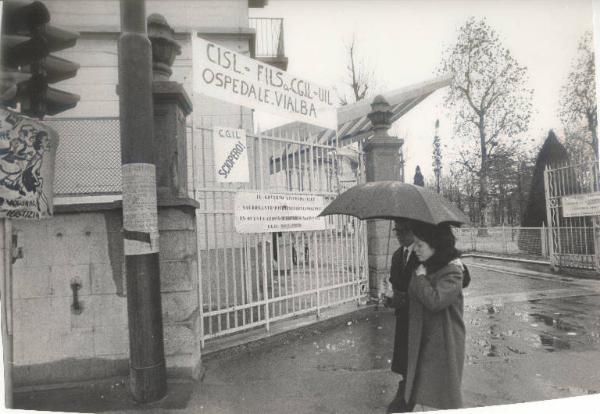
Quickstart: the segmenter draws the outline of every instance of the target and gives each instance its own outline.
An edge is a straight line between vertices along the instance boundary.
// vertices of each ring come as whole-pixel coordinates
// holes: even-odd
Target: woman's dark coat
[[[406,377],[408,346],[408,303],[407,299],[397,300],[392,299],[395,309],[396,322],[392,363],[391,370]],[[401,247],[393,253],[390,274],[390,282],[394,292],[394,296],[407,294],[408,288],[413,271],[418,266],[419,262],[414,252],[409,257],[406,265],[403,264],[403,250],[405,249]]]
[[[409,324],[407,380],[405,391],[405,400],[413,403],[443,409],[462,408],[461,386],[465,349],[465,328],[463,320],[463,267],[461,261],[457,259],[431,274],[421,275],[413,274],[408,291],[409,299]]]

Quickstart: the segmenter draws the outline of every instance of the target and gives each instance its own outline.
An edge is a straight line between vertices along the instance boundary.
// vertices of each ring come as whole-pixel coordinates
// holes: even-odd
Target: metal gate
[[[564,217],[562,203],[562,198],[566,196],[599,192],[598,161],[586,163],[553,165],[546,168],[544,178],[549,235],[549,250],[551,263],[554,268],[574,268],[595,270],[600,270],[598,238],[600,227],[600,216]]]
[[[350,302],[357,302],[367,294],[368,274],[366,234],[366,223],[349,217],[339,216],[329,218],[328,229],[319,231],[248,234],[238,234],[234,227],[234,198],[238,191],[261,190],[274,193],[322,195],[327,201],[333,199],[341,189],[340,181],[345,188],[353,178],[356,183],[363,179],[364,164],[361,149],[341,151],[332,144],[313,142],[306,129],[298,128],[292,132],[246,134],[250,172],[250,184],[219,184],[214,181],[214,169],[212,165],[212,129],[209,124],[194,128],[194,198],[201,204],[197,214],[198,233],[199,281],[202,345],[209,339],[257,327],[269,329],[272,322],[313,312],[318,317],[322,309]]]

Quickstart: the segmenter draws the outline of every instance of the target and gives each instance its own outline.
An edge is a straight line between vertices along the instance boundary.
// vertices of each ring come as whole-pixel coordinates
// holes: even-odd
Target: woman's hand
[[[409,288],[412,295],[416,296],[421,303],[430,311],[436,312],[445,308],[457,301],[462,291],[462,271],[456,266],[448,266],[442,274],[436,277],[434,282],[430,281],[424,274],[425,269],[419,272],[420,267],[415,270],[415,276],[411,281]]]
[[[406,306],[408,302],[407,293],[394,289],[392,297],[386,296],[385,301],[385,306],[396,309],[401,308]]]

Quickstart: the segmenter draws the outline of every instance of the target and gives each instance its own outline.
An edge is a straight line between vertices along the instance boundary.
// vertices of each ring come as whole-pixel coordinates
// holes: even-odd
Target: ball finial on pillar
[[[371,105],[372,110],[367,116],[372,124],[375,136],[387,136],[387,132],[391,125],[391,121],[393,113],[389,104],[382,95],[377,95],[374,99]]]
[[[153,77],[155,81],[168,81],[172,73],[172,66],[176,56],[181,54],[181,47],[175,39],[173,30],[162,15],[154,13],[150,15],[147,20],[147,24],[148,36],[152,45]]]

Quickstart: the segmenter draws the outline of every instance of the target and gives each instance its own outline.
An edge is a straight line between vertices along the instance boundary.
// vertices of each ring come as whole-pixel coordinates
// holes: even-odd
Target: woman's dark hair
[[[434,225],[421,222],[413,222],[411,226],[413,233],[417,238],[426,242],[429,246],[435,250],[434,254],[423,263],[428,272],[434,272],[445,266],[451,261],[461,256],[455,245],[455,238],[449,225],[445,224]]]

